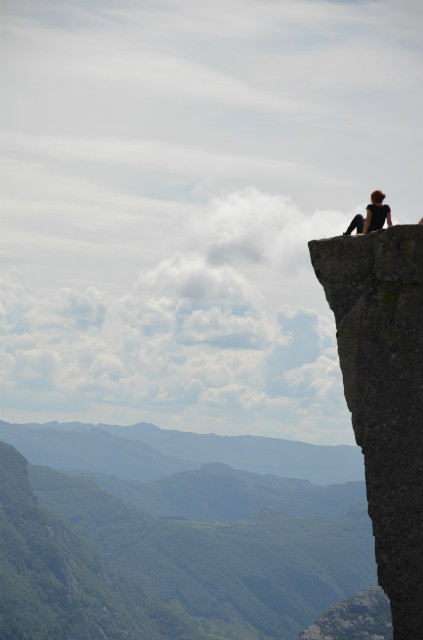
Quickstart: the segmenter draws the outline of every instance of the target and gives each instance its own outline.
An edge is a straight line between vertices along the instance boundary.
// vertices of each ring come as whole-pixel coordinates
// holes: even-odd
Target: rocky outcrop
[[[422,490],[423,466],[423,225],[402,225],[356,237],[344,236],[309,242],[309,249],[313,266],[336,320],[338,349],[346,399],[351,414],[356,440],[364,455],[369,516],[372,520],[379,583],[390,598],[395,640],[420,640],[423,636],[423,546],[422,542],[423,502]]]
[[[356,594],[351,598],[332,607],[301,633],[299,640],[392,640],[392,628],[389,599],[380,587],[373,588]]]

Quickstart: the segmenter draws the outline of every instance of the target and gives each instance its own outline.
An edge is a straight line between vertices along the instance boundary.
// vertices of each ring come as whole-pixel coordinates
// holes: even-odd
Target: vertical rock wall
[[[312,265],[336,319],[338,349],[346,399],[351,414],[356,440],[364,455],[369,516],[372,520],[379,583],[390,598],[394,633],[394,640],[421,640],[423,636],[423,548],[422,533],[423,511],[423,225],[400,225],[363,236],[344,236],[309,242]]]

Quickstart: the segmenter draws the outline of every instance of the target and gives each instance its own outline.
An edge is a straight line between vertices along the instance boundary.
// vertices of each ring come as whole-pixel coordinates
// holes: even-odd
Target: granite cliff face
[[[394,640],[421,640],[423,633],[423,547],[422,539],[423,499],[422,490],[423,468],[423,225],[404,225],[392,227],[363,236],[344,236],[309,242],[309,249],[313,266],[336,320],[338,349],[346,399],[351,414],[356,440],[364,455],[369,516],[372,520],[379,583],[390,598]]]

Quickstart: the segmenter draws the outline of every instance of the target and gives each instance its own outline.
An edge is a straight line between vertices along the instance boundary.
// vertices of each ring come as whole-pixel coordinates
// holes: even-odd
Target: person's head
[[[375,190],[371,195],[371,200],[373,204],[382,204],[383,201],[386,196],[385,195],[382,191],[378,190]]]

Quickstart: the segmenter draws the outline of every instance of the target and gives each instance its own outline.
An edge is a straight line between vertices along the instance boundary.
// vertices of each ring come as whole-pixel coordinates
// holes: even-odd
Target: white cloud
[[[64,416],[125,423],[145,419],[167,426],[224,432],[258,432],[326,442],[352,441],[342,394],[332,319],[323,293],[311,269],[307,241],[340,234],[357,211],[363,211],[371,191],[382,187],[392,208],[394,222],[414,222],[421,207],[421,3],[414,0],[368,0],[361,2],[240,0],[143,2],[109,0],[100,3],[17,0],[0,6],[0,70],[3,79],[0,171],[3,177],[0,198],[2,223],[0,305],[0,370],[2,401],[10,416],[59,418]]]
[[[211,263],[229,263],[244,260],[255,262],[266,260],[273,247],[275,236],[280,237],[284,232],[284,227],[289,224],[288,219],[295,220],[299,213],[290,200],[279,195],[263,194],[253,187],[243,191],[230,194],[225,197],[215,198],[211,203],[212,212],[207,229],[209,237],[208,257]]]
[[[105,296],[93,287],[89,287],[85,292],[76,291],[67,287],[59,290],[48,291],[43,299],[33,301],[33,305],[26,312],[23,317],[27,323],[34,327],[40,326],[52,335],[54,331],[64,332],[81,329],[88,329],[92,327],[101,327],[106,311],[106,307],[104,302]]]
[[[273,318],[259,305],[260,296],[233,267],[209,265],[196,256],[168,261],[152,271],[142,273],[130,292],[117,299],[92,289],[82,292],[65,289],[33,292],[12,274],[1,279],[2,313],[10,320],[0,341],[3,369],[0,376],[1,396],[11,399],[19,393],[21,411],[28,411],[34,402],[34,391],[43,391],[45,400],[68,416],[76,417],[82,413],[94,420],[99,407],[119,407],[142,418],[183,428],[213,428],[222,433],[237,433],[241,427],[249,432],[264,430],[287,437],[301,437],[314,440],[320,427],[328,430],[327,406],[334,408],[346,423],[336,438],[346,439],[347,418],[333,397],[340,392],[339,371],[326,321],[310,310],[285,307]],[[17,302],[25,324],[25,332],[18,334]],[[71,396],[74,410],[68,409]]]
[[[250,188],[213,199],[209,206],[210,214],[208,219],[198,225],[199,242],[206,243],[205,248],[209,262],[213,264],[234,264],[251,263],[252,266],[264,263],[270,266],[273,271],[294,273],[308,261],[307,242],[312,238],[330,237],[334,235],[340,235],[347,225],[352,214],[346,214],[339,211],[315,211],[309,214],[302,211],[287,197],[276,194],[264,193],[255,188]]]
[[[183,256],[179,255],[172,259],[166,260],[154,270],[142,272],[136,286],[136,291],[142,294],[143,290],[154,291],[155,295],[171,294],[190,302],[190,306],[203,305],[211,306],[217,302],[221,305],[243,308],[257,303],[260,297],[259,292],[236,271],[227,265],[217,266],[208,266],[201,255]]]

